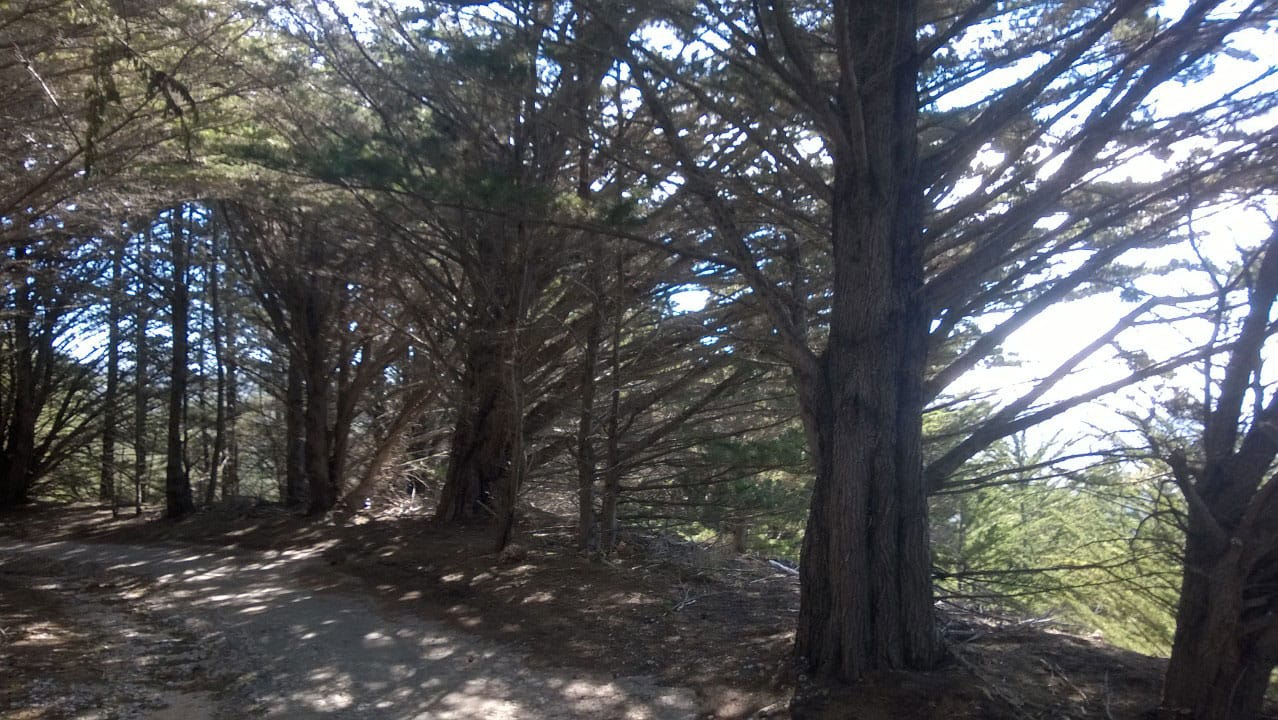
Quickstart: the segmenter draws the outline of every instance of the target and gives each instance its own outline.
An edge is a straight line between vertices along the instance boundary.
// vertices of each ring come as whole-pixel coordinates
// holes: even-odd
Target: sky
[[[991,369],[964,380],[976,387],[1000,387],[1022,383],[1039,376],[1110,327],[1113,321],[1134,307],[1119,300],[1119,291],[1062,304],[1049,310],[1014,334],[1003,347],[1009,356],[1021,360],[1021,367]],[[1232,37],[1233,54],[1219,56],[1210,75],[1192,84],[1169,83],[1155,92],[1151,103],[1160,114],[1182,113],[1267,75],[1250,93],[1278,93],[1278,43],[1258,30],[1249,30]],[[1204,256],[1223,267],[1241,258],[1240,248],[1255,248],[1271,235],[1271,221],[1278,220],[1278,199],[1271,193],[1194,213],[1190,220]],[[1120,338],[1125,349],[1141,350],[1158,359],[1205,345],[1212,331],[1208,323],[1195,321],[1164,325],[1149,325],[1131,329]],[[1089,363],[1085,371],[1063,383],[1050,397],[1066,397],[1125,376],[1127,366],[1108,352]],[[1136,154],[1124,166],[1107,174],[1112,179],[1155,180],[1173,168],[1176,160],[1198,149],[1210,149],[1205,142],[1182,144],[1169,159]],[[1210,291],[1212,287],[1206,273],[1184,270],[1165,275],[1151,275],[1137,280],[1134,287],[1153,296]],[[1093,405],[1078,411],[1054,425],[1077,431],[1095,425],[1104,430],[1117,429],[1123,422]],[[1186,241],[1165,249],[1128,254],[1122,262],[1158,266],[1175,259],[1195,261],[1194,250]],[[1148,383],[1144,388],[1120,392],[1110,402],[1148,406],[1158,393],[1151,388],[1158,383]],[[1278,117],[1273,113],[1239,126],[1240,130],[1254,130],[1278,124]],[[1177,381],[1198,388],[1202,381],[1192,368],[1178,374]],[[1168,13],[1177,14],[1185,3],[1176,2]]]

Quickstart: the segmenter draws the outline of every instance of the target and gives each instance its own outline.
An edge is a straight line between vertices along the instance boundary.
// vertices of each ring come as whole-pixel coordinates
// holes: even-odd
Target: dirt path
[[[696,718],[697,702],[690,690],[657,686],[645,677],[620,677],[545,666],[545,661],[530,663],[513,648],[465,634],[448,625],[392,612],[359,594],[360,584],[335,572],[317,555],[321,549],[259,553],[189,546],[149,546],[68,542],[34,543],[0,538],[0,624],[24,629],[23,637],[7,632],[0,639],[0,656],[19,663],[40,661],[40,632],[78,641],[73,652],[46,659],[51,668],[77,669],[84,678],[67,680],[88,698],[59,705],[53,687],[0,688],[0,718],[136,718],[196,720],[246,717],[426,719],[587,718]],[[112,688],[94,696],[93,686]],[[137,684],[131,695],[120,690]]]

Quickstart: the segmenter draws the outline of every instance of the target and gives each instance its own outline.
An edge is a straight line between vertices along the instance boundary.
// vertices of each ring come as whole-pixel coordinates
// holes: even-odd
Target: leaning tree
[[[1269,359],[1275,327],[1271,317],[1278,300],[1278,234],[1274,234],[1231,271],[1217,270],[1204,258],[1216,289],[1214,300],[1204,313],[1214,327],[1206,346],[1221,353],[1203,361],[1198,393],[1176,388],[1151,417],[1136,418],[1155,456],[1166,466],[1183,499],[1184,564],[1171,657],[1163,693],[1163,709],[1173,716],[1187,715],[1208,720],[1257,718],[1278,656],[1278,532],[1273,519],[1278,511],[1278,475],[1273,462],[1278,455],[1278,404]]]

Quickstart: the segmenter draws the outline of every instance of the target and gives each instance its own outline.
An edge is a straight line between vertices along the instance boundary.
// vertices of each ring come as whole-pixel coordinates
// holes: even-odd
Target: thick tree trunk
[[[308,277],[304,310],[301,314],[305,396],[304,428],[305,436],[305,472],[309,497],[307,516],[318,516],[329,512],[336,505],[338,480],[333,473],[333,437],[329,425],[333,383],[331,350],[325,327],[329,317],[327,301],[318,287],[316,278]]]
[[[15,410],[8,429],[8,442],[0,456],[0,508],[9,508],[29,502],[33,480],[33,473],[35,442],[35,415],[29,407],[15,403]]]
[[[1272,636],[1278,628],[1272,619],[1248,617],[1245,593],[1247,579],[1239,575],[1243,548],[1231,544],[1225,552],[1211,552],[1201,534],[1191,532],[1187,539],[1186,564],[1177,614],[1177,628],[1165,681],[1162,708],[1167,717],[1192,717],[1196,720],[1250,720],[1260,715],[1271,672],[1278,660]]]
[[[166,494],[166,516],[174,519],[187,516],[194,511],[194,502],[185,460],[185,447],[183,435],[184,407],[188,376],[189,269],[189,238],[185,229],[176,219],[170,225],[172,271],[171,300],[172,346],[171,383],[169,391],[165,486]]]
[[[444,522],[495,520],[499,517],[496,505],[503,496],[504,483],[510,479],[514,417],[511,390],[508,385],[510,374],[504,366],[504,354],[499,343],[487,337],[475,341],[468,358],[463,381],[463,398],[452,437],[447,474],[435,515],[436,520]]]
[[[800,377],[800,402],[817,471],[802,554],[800,607],[796,652],[800,674],[822,685],[853,682],[872,670],[931,669],[943,653],[933,611],[927,510],[920,452],[927,323],[924,305],[920,190],[917,179],[917,103],[914,46],[915,19],[909,3],[883,3],[851,0],[836,3],[835,22],[850,66],[866,70],[861,80],[843,71],[826,123],[834,166],[831,239],[835,266],[829,342],[817,377]]]
[[[33,470],[35,450],[35,436],[36,416],[31,405],[20,401],[16,403],[8,430],[8,441],[0,457],[0,508],[11,508],[28,502],[33,481]],[[19,391],[15,395],[25,395]]]
[[[888,340],[873,353],[859,352],[842,361],[830,357],[828,375],[841,380],[806,392],[805,420],[814,427],[817,444],[810,450],[817,461],[817,474],[802,552],[800,612],[796,648],[800,674],[822,684],[854,682],[872,670],[932,668],[940,658],[941,646],[933,612],[927,515],[919,450],[920,414],[904,402],[909,390],[920,385],[901,375],[912,372],[913,362],[904,354],[901,332],[886,324],[877,329]]]
[[[284,412],[285,416],[285,478],[283,492],[285,505],[298,509],[307,505],[309,494],[307,490],[306,475],[305,396],[305,383],[300,355],[295,349],[286,350],[288,357]]]
[[[328,418],[330,401],[331,379],[327,366],[320,363],[316,357],[309,357],[306,367],[304,428],[305,434],[305,472],[309,497],[307,514],[313,516],[321,515],[332,509],[336,502],[336,489],[330,466],[331,448]]]
[[[598,309],[597,299],[591,323],[587,331],[586,346],[583,353],[581,372],[581,398],[578,425],[576,458],[578,477],[578,508],[579,514],[577,538],[578,549],[586,550],[598,545],[599,538],[595,507],[595,489],[598,475],[594,435],[594,407],[602,318]]]

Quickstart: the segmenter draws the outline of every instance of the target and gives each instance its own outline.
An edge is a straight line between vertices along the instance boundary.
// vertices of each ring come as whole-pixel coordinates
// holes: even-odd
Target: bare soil
[[[0,534],[16,540],[71,543],[43,554],[6,551],[0,561],[0,717],[30,719],[133,717],[231,718],[246,707],[270,714],[268,698],[328,692],[322,669],[345,662],[386,669],[414,666],[427,637],[454,650],[430,672],[454,672],[456,688],[489,677],[472,695],[492,699],[509,695],[511,717],[786,717],[794,683],[788,658],[798,603],[796,579],[763,561],[655,536],[631,535],[619,552],[606,560],[574,550],[570,527],[552,515],[525,519],[517,529],[516,548],[495,556],[486,528],[436,528],[419,516],[360,518],[351,524],[306,520],[270,506],[243,505],[206,512],[177,524],[149,516],[116,518],[98,507],[44,507],[0,517]],[[1101,640],[1029,625],[948,613],[945,624],[952,658],[936,673],[875,676],[854,687],[800,699],[794,718],[1104,718],[1136,720],[1155,706],[1164,661],[1108,646]],[[229,628],[269,603],[244,598],[269,586],[275,601],[320,602],[292,633],[272,635],[270,656],[253,662],[287,670],[282,677],[247,676],[236,660],[253,639],[182,622],[184,607]],[[499,717],[498,710],[464,703],[412,715],[428,685],[409,675],[400,683],[350,669],[350,676],[405,700],[357,717]],[[391,660],[375,655],[361,659],[365,644],[325,630],[323,615],[345,613],[409,644]],[[183,549],[203,551],[217,567],[239,568],[225,580],[183,588],[161,578]],[[271,558],[298,558],[280,576],[250,577],[248,568],[271,565]],[[94,547],[107,548],[107,558],[134,554],[136,564],[84,560]],[[342,709],[366,713],[356,692]],[[171,647],[180,661],[156,653]],[[267,632],[245,621],[248,634]],[[200,603],[225,595],[221,605]]]

